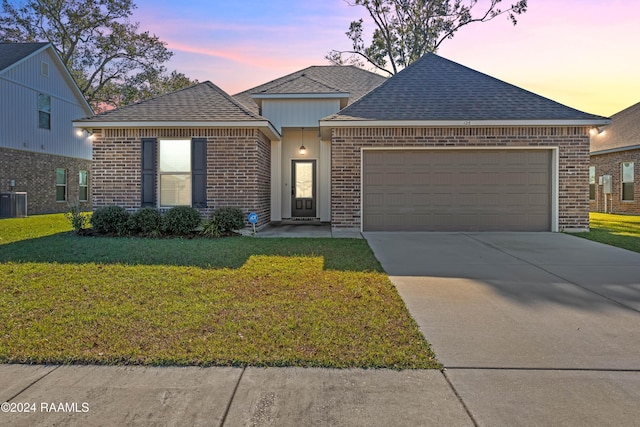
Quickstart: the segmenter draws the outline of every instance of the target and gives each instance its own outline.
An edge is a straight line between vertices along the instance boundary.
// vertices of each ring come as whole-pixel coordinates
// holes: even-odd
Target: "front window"
[[[86,171],[81,171],[83,170],[79,171],[79,201],[88,201],[88,172]]]
[[[56,202],[62,202],[66,201],[66,170],[60,168],[56,170]]]
[[[634,201],[634,162],[623,162],[622,165],[622,201]]]
[[[44,129],[51,129],[51,97],[43,94],[38,94],[38,124],[39,128]]]
[[[180,206],[185,205],[190,206],[192,198],[191,192],[192,188],[191,181],[191,140],[159,140],[159,147],[160,152],[159,161],[160,203],[162,207]]]
[[[595,200],[596,186],[596,181],[595,166],[590,166],[589,169],[589,200]]]

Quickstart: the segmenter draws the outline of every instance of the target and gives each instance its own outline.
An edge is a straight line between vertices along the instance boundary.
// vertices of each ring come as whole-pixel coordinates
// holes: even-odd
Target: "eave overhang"
[[[323,139],[329,139],[331,136],[331,128],[416,128],[421,127],[432,128],[436,127],[440,128],[489,127],[559,127],[567,126],[584,127],[594,127],[608,125],[611,123],[611,119],[597,119],[565,119],[529,120],[357,120],[359,119],[349,120],[323,119],[319,121],[320,132]]]
[[[89,130],[110,128],[115,129],[173,129],[200,128],[216,129],[243,128],[256,128],[260,130],[272,141],[278,141],[282,138],[279,132],[273,126],[270,122],[258,120],[252,121],[128,121],[124,122],[91,120],[85,121],[73,121],[73,126],[77,128]]]

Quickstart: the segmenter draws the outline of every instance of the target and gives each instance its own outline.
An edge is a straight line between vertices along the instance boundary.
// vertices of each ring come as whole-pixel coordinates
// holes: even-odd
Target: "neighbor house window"
[[[160,206],[166,207],[186,205],[190,207],[192,198],[191,171],[191,140],[159,140],[159,170],[160,192]]]
[[[61,202],[66,201],[66,170],[60,168],[56,170],[56,201]]]
[[[79,201],[88,201],[88,172],[86,171],[81,171],[83,170],[79,171]]]
[[[623,162],[622,165],[622,201],[634,201],[634,162]]]
[[[51,129],[51,97],[43,94],[38,94],[38,124],[39,128],[44,129]]]
[[[589,169],[589,200],[595,200],[596,190],[596,183],[595,166],[590,166]]]

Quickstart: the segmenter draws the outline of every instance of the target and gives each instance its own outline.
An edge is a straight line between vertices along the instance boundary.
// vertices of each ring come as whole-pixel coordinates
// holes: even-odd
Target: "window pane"
[[[79,171],[79,185],[82,186],[86,186],[87,184],[87,171]]]
[[[591,184],[595,184],[595,166],[590,166],[589,169],[589,183]]]
[[[191,205],[191,175],[183,174],[185,175],[160,175],[160,205],[164,207],[173,206]]]
[[[39,112],[39,128],[44,129],[50,129],[50,114],[45,112]]]
[[[625,182],[633,182],[634,180],[634,163],[632,162],[626,162],[622,164],[622,181]]]
[[[160,172],[191,172],[191,140],[160,140]]]
[[[66,173],[65,169],[56,169],[56,184],[61,185],[65,185],[66,183]]]
[[[295,186],[295,198],[313,198],[313,163],[307,163],[295,162],[295,175],[296,179]]]
[[[87,201],[88,199],[88,187],[84,186],[81,186],[79,190],[79,200],[82,201]]]
[[[622,183],[622,200],[627,201],[633,201],[634,199],[634,183],[632,182]]]
[[[64,186],[57,186],[56,189],[56,201],[65,201],[66,199],[66,187]]]
[[[594,184],[590,184],[589,187],[589,200],[595,200],[596,185]]]
[[[42,94],[38,94],[38,110],[44,112],[50,113],[51,111],[51,105],[50,96]]]

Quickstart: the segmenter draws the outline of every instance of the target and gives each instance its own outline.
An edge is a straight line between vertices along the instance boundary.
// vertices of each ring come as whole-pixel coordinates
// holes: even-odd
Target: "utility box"
[[[604,175],[599,177],[599,184],[603,186],[603,193],[606,194],[611,194],[612,192],[612,179],[611,175]]]
[[[27,217],[27,192],[9,192],[7,193],[0,193],[0,218],[8,218]]]

